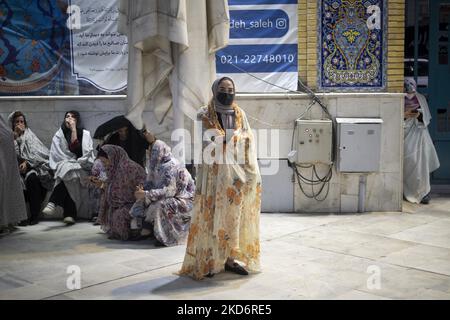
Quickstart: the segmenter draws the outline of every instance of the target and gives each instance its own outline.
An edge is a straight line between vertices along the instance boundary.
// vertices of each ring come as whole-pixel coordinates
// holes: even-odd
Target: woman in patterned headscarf
[[[404,154],[403,177],[404,181],[403,188],[404,197],[410,202],[428,204],[430,200],[429,194],[431,189],[430,184],[430,173],[439,168],[440,164],[433,142],[428,131],[428,126],[431,120],[431,116],[426,99],[424,96],[416,91],[416,82],[408,77],[405,81],[405,106],[404,115],[405,119],[404,130]]]
[[[104,203],[101,207],[98,220],[103,230],[113,239],[128,240],[132,236],[130,224],[131,219],[129,212],[135,200],[134,195],[137,186],[142,185],[145,180],[145,170],[138,164],[130,159],[124,149],[118,146],[112,145],[104,145],[99,149],[98,156],[106,170],[107,182],[101,183],[101,187],[105,192]]]
[[[188,233],[191,216],[190,215],[193,205],[195,190],[195,185],[191,176],[185,167],[172,155],[170,147],[161,140],[156,140],[150,147],[150,155],[148,169],[147,181],[144,187],[136,191],[135,196],[137,200],[136,204],[130,212],[132,216],[138,219],[144,217],[142,236],[148,236],[152,235],[157,239],[157,244],[167,246],[171,246],[185,243]]]
[[[213,97],[208,106],[200,109],[197,118],[202,121],[205,136],[211,137],[208,141],[204,141],[203,150],[203,162],[198,171],[195,202],[184,261],[180,274],[190,276],[196,279],[201,279],[206,276],[211,276],[224,270],[231,271],[245,276],[250,271],[259,271],[260,248],[259,239],[259,219],[261,204],[261,179],[257,162],[255,141],[244,111],[234,101],[235,87],[233,81],[229,78],[225,77],[215,81],[212,87]]]

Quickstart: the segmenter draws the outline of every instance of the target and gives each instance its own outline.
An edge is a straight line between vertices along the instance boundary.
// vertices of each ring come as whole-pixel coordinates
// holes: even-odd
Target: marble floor
[[[124,242],[107,239],[98,227],[84,221],[68,228],[59,221],[44,221],[35,226],[21,227],[13,233],[0,238],[0,299],[237,299],[337,299],[450,299],[450,197],[436,196],[428,206],[404,203],[403,212],[394,212],[354,214],[311,214],[261,213],[261,253],[262,272],[244,277],[226,272],[201,281],[175,275],[182,263],[185,246],[166,248],[155,247],[152,241]],[[81,288],[77,290],[75,277],[78,273]]]

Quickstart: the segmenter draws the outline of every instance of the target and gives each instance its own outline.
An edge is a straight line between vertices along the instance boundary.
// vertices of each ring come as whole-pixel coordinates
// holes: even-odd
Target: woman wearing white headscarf
[[[201,108],[198,114],[198,119],[202,121],[204,133],[211,138],[203,143],[203,162],[198,171],[195,200],[185,257],[180,274],[190,276],[196,279],[201,279],[206,276],[210,277],[224,270],[230,271],[243,275],[247,275],[249,271],[259,271],[260,248],[259,239],[259,220],[261,204],[261,179],[257,161],[255,141],[244,111],[234,102],[235,88],[233,81],[229,78],[225,77],[215,81],[212,88],[214,96],[207,107]]]
[[[28,126],[25,115],[20,111],[14,111],[8,118],[12,129],[14,133],[16,153],[19,161],[19,169],[21,176],[22,183],[25,193],[25,198],[30,207],[30,218],[20,224],[21,226],[29,224],[33,225],[38,223],[42,203],[48,190],[52,190],[54,182],[53,178],[50,172],[49,161],[49,150],[39,139]]]
[[[24,197],[20,181],[20,177],[14,145],[14,140],[12,131],[0,116],[0,199],[0,233],[9,232],[9,227],[13,226],[21,221],[27,219],[27,215]]]
[[[431,116],[426,99],[424,96],[416,91],[417,86],[414,80],[409,78],[405,80],[405,106],[404,143],[403,188],[404,186],[403,194],[407,201],[414,203],[421,203],[428,204],[430,200],[429,195],[431,189],[430,182],[430,173],[439,168],[440,164],[433,142],[428,131],[428,126],[431,120]]]
[[[89,202],[88,176],[93,165],[94,160],[93,147],[93,142],[89,132],[81,127],[81,123],[80,114],[76,111],[70,111],[65,114],[64,120],[59,130],[55,133],[50,150],[50,157],[49,161],[50,167],[54,172],[56,181],[54,189],[47,205],[43,212],[47,215],[54,215],[58,207],[64,209],[64,223],[69,224],[74,224],[77,217],[87,218],[91,218]]]

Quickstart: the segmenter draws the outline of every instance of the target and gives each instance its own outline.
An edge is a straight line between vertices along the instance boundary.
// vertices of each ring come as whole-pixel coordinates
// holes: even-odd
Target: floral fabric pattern
[[[162,141],[158,140],[153,145],[150,156],[147,180],[144,187],[146,191],[146,204],[149,204],[145,210],[146,221],[153,225],[153,232],[156,239],[167,246],[171,246],[185,243],[189,231],[189,227],[191,218],[190,213],[193,207],[195,191],[195,184],[190,174],[184,166],[172,155],[170,147]]]
[[[260,264],[259,223],[261,204],[261,179],[258,167],[253,135],[245,114],[237,105],[233,104],[236,117],[234,134],[227,144],[223,144],[223,139],[215,139],[204,144],[203,153],[207,144],[218,142],[218,151],[222,148],[225,154],[227,148],[234,148],[238,158],[246,159],[242,163],[229,161],[222,163],[202,164],[198,171],[195,202],[185,256],[180,275],[187,275],[197,279],[202,279],[205,275],[218,273],[224,270],[224,264],[229,257],[233,258],[244,263],[251,272],[259,271]],[[222,138],[225,134],[219,123],[212,101],[208,107],[201,108],[198,114],[198,119],[203,121],[203,130],[215,129]]]
[[[107,154],[111,165],[107,168],[106,173],[108,180],[103,203],[100,207],[100,212],[98,220],[102,228],[110,237],[122,240],[127,240],[130,236],[130,222],[131,218],[129,211],[135,201],[134,193],[137,186],[144,183],[145,179],[145,170],[138,164],[130,159],[123,148],[112,145],[106,145],[101,148]]]

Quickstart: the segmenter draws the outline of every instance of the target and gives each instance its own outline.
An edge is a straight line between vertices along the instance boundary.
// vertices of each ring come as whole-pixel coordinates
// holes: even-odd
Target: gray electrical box
[[[294,212],[294,184],[291,182],[293,174],[292,169],[289,167],[286,159],[258,159],[258,161],[261,173],[262,183],[262,199],[261,208],[262,212]],[[270,174],[270,170],[263,170],[268,167],[276,168],[276,174]]]
[[[337,169],[341,172],[375,172],[379,171],[380,166],[381,132],[383,120],[379,118],[336,118],[337,128]]]
[[[297,120],[297,163],[313,164],[317,163],[332,164],[332,120]]]

